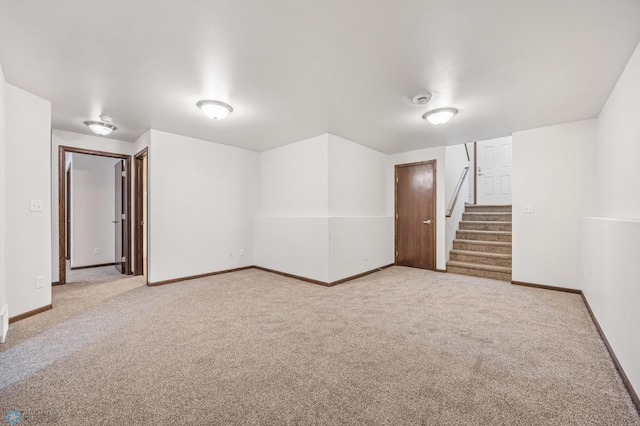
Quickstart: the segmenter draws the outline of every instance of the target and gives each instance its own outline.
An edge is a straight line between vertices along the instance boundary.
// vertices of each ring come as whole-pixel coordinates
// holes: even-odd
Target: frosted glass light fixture
[[[112,121],[111,117],[104,116],[100,116],[100,121],[85,121],[84,124],[88,126],[91,131],[100,136],[105,136],[110,134],[117,129],[111,122]]]
[[[197,107],[201,109],[204,114],[209,118],[218,120],[224,118],[232,112],[233,108],[229,105],[223,102],[218,101],[214,100],[202,100],[197,103]]]
[[[457,114],[458,110],[454,108],[440,108],[429,111],[423,115],[424,119],[435,125],[446,124],[453,116]]]

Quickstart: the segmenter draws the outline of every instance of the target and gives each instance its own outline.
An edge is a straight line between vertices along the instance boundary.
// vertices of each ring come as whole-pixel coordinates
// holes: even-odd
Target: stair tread
[[[484,244],[488,245],[504,247],[508,246],[512,246],[512,242],[487,241],[477,240],[455,239],[454,238],[454,242],[456,242],[468,244],[477,244],[479,245]]]
[[[512,255],[508,254],[496,253],[487,252],[471,251],[466,250],[452,249],[450,253],[473,256],[488,257],[502,259],[511,259]]]
[[[487,221],[475,220],[471,221],[467,220],[461,220],[460,223],[475,224],[483,224],[497,225],[512,224],[512,222],[510,221]]]
[[[512,206],[512,204],[475,204],[465,203],[465,207],[467,206],[471,206],[490,207],[501,207]]]
[[[511,218],[513,213],[509,212],[465,212],[462,214],[469,216],[490,216],[488,215],[502,217],[507,217]]]
[[[458,232],[467,232],[481,234],[505,235],[511,235],[513,231],[498,231],[478,230],[462,230],[458,229]]]
[[[448,261],[446,266],[458,267],[462,268],[482,270],[489,271],[497,272],[512,273],[512,268],[508,267],[495,266],[491,265],[478,264],[465,262],[453,261]]]

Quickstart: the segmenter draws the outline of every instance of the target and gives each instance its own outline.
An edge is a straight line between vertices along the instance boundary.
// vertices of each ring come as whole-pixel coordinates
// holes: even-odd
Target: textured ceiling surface
[[[132,142],[151,128],[259,151],[329,132],[383,152],[393,153],[505,136],[514,131],[596,117],[640,39],[640,0],[538,0],[534,1],[478,0],[349,0],[247,0],[187,1],[113,0],[107,3],[88,0],[0,0],[0,60],[7,82],[52,101],[53,128],[88,134],[83,122],[104,114],[112,116],[118,129],[109,137]],[[221,122],[208,119],[194,106],[199,99],[216,99],[233,105],[234,112]],[[426,110],[448,106],[459,108],[459,114],[447,125],[434,126],[421,119]],[[411,97],[427,92],[435,94],[433,100],[423,107],[412,104]]]

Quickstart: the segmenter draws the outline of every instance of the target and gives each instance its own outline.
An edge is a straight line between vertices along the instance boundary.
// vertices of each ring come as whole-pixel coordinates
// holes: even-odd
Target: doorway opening
[[[396,265],[407,266],[431,270],[436,270],[436,202],[436,160],[399,165],[395,166],[395,233]]]
[[[72,269],[87,271],[94,268],[105,268],[106,273],[116,276],[131,275],[131,264],[130,257],[131,237],[129,221],[130,215],[130,175],[131,157],[127,155],[64,146],[60,146],[58,152],[58,186],[59,280],[59,284],[66,284],[69,280],[68,272]],[[72,156],[77,154],[83,157],[77,156],[88,164],[99,157],[113,159],[111,179],[115,178],[115,183],[113,196],[114,204],[110,211],[100,211],[111,219],[107,231],[113,238],[113,253],[108,253],[113,260],[108,262],[93,263],[87,260],[86,253],[91,253],[98,258],[102,253],[103,248],[98,245],[87,249],[85,241],[77,239],[74,245],[74,234],[72,224],[74,217],[74,191],[73,186],[74,172],[72,168],[68,167]],[[74,254],[81,251],[86,255],[84,259],[74,262]],[[80,229],[77,236],[84,236],[92,231]],[[85,203],[85,207],[97,207],[99,201],[91,200],[97,205]],[[89,194],[100,195],[90,191],[84,191]],[[110,245],[107,251],[111,252]]]
[[[148,148],[145,148],[134,156],[135,166],[135,207],[134,228],[135,252],[134,267],[135,275],[143,275],[147,284],[149,283],[148,274],[148,172]]]

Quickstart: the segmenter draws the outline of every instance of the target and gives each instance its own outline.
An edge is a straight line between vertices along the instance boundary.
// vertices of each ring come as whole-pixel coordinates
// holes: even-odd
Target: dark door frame
[[[127,259],[130,255],[124,245],[131,230],[131,220],[130,216],[121,217],[126,214],[129,203],[125,196],[126,190],[130,183],[124,175],[127,167],[122,158],[113,165],[114,175],[114,187],[115,191],[114,206],[114,219],[112,222],[114,225],[114,239],[115,243],[114,264],[116,270],[122,274],[127,274]]]
[[[434,271],[438,271],[437,264],[437,160],[431,160],[411,163],[401,164],[396,164],[394,168],[394,264],[397,264],[398,242],[398,190],[397,186],[398,180],[398,169],[404,167],[409,167],[429,164],[433,164],[433,186],[434,213],[433,220],[433,248],[434,246],[433,255],[433,259]]]
[[[143,203],[144,191],[142,175],[143,173],[143,162],[146,157],[148,161],[148,147],[146,147],[134,155],[135,171],[135,188],[134,192],[135,206],[134,230],[135,234],[134,267],[135,275],[143,275],[144,271],[143,246],[143,238],[146,239],[148,235],[144,235],[144,230],[143,221],[149,221],[143,215]],[[147,163],[147,185],[148,183],[148,162]],[[148,232],[148,222],[147,224],[147,234]],[[148,285],[148,277],[147,282]]]
[[[66,237],[66,245],[65,256],[68,261],[71,257],[71,235],[70,230],[71,226],[71,222],[70,218],[71,214],[71,169],[66,171],[66,184],[65,188],[66,192],[66,210],[65,223],[67,224]],[[65,166],[66,169],[66,163]]]
[[[59,247],[59,285],[66,284],[66,231],[67,231],[65,210],[66,202],[66,152],[114,158],[119,158],[125,160],[127,185],[125,198],[131,201],[131,157],[130,155],[63,146],[59,146],[58,151],[58,229]],[[128,231],[126,242],[126,264],[125,266],[126,274],[131,274],[131,257],[129,254],[131,250],[131,233]],[[130,219],[131,213],[130,202],[127,202],[126,217]],[[128,222],[126,226],[130,226]]]

